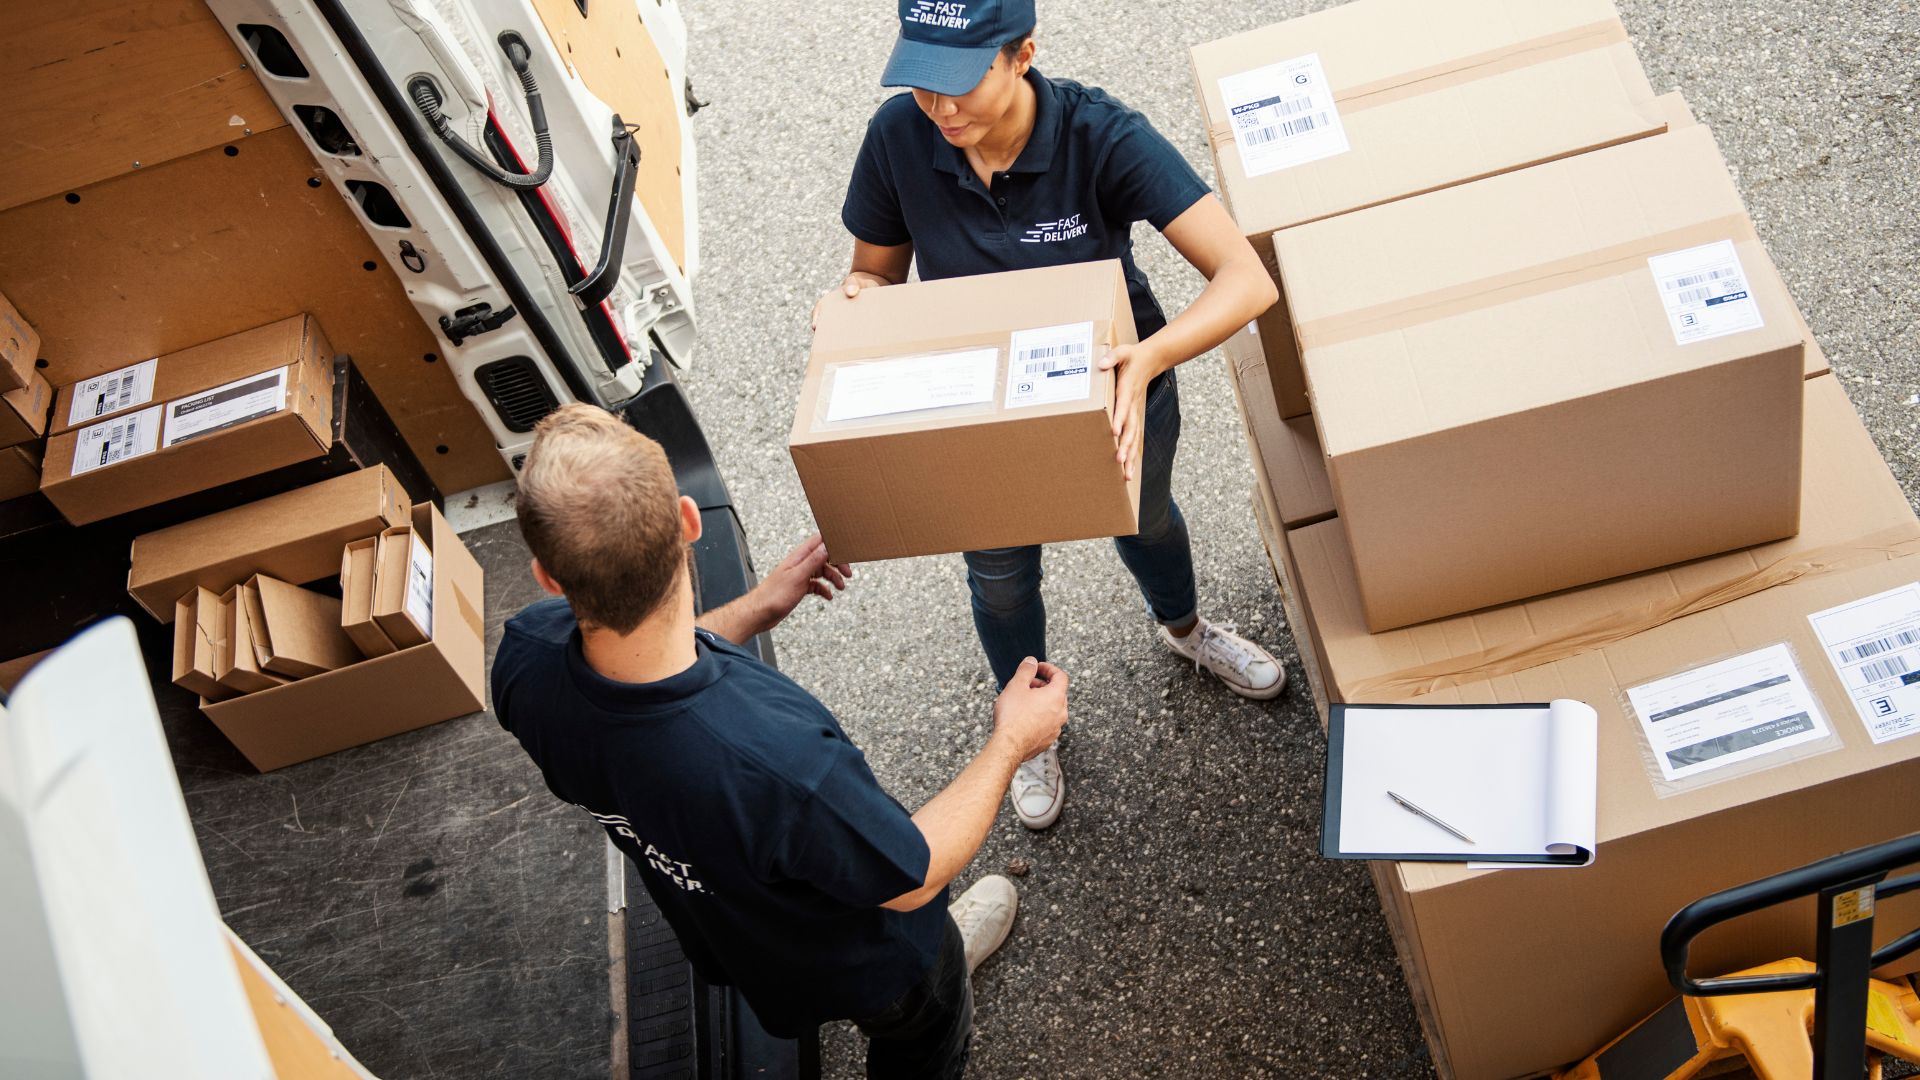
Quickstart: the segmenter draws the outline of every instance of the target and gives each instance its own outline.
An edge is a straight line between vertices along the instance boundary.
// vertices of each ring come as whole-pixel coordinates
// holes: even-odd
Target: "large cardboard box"
[[[83,524],[327,455],[333,443],[333,361],[330,348],[312,317],[300,316],[137,365],[63,389],[54,422],[67,427],[48,440],[41,490],[70,523]]]
[[[1241,228],[1275,273],[1285,267],[1269,240],[1277,230],[1654,134],[1667,122],[1610,0],[1454,0],[1361,0],[1193,47],[1190,58],[1222,195]],[[1303,414],[1309,408],[1292,341],[1284,288],[1281,302],[1259,320],[1282,416]]]
[[[41,454],[39,445],[29,443],[0,449],[0,502],[22,497],[38,490],[41,465]]]
[[[484,709],[485,629],[483,571],[436,508],[425,502],[411,508],[410,522],[433,550],[431,641],[223,702],[202,701],[201,709],[253,765],[265,772]],[[344,541],[333,552],[329,561],[338,568]]]
[[[827,546],[837,560],[862,561],[1130,534],[1138,530],[1139,471],[1128,481],[1115,457],[1112,421],[1114,379],[1094,366],[1109,347],[1137,340],[1126,285],[1117,260],[870,289],[851,300],[830,297],[818,314],[809,364],[789,442],[792,458]]]
[[[1382,630],[1777,539],[1799,528],[1800,417],[1806,349],[1794,304],[1755,235],[1708,130],[1697,126],[1288,230],[1277,237],[1339,516],[1351,538],[1368,625]]]
[[[45,433],[54,396],[52,386],[35,370],[27,375],[25,387],[0,394],[0,447],[19,445],[36,440]]]
[[[40,336],[21,316],[4,294],[0,294],[0,394],[26,388],[36,371],[40,342]]]
[[[1265,359],[1261,352],[1257,330],[1252,326],[1234,335],[1222,347],[1252,449],[1257,481],[1272,492],[1279,526],[1290,530],[1334,516],[1335,510],[1331,486],[1311,414],[1282,418],[1265,373]]]
[[[409,522],[411,502],[394,474],[384,466],[375,466],[135,538],[127,589],[140,606],[164,624],[174,620],[174,601],[196,585],[221,591],[257,572],[299,585],[336,574],[346,542],[376,535],[386,527]]]

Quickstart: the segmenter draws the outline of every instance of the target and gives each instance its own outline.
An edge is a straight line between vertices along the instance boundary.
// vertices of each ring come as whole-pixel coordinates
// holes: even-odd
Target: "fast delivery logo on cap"
[[[942,29],[965,30],[971,25],[972,18],[965,14],[969,3],[952,0],[915,0],[914,6],[903,18],[903,22],[914,23]]]

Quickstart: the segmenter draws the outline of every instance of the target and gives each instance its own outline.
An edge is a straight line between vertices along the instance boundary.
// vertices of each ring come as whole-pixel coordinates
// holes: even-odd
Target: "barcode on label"
[[[1328,123],[1327,116],[1324,112],[1300,117],[1274,125],[1262,126],[1245,132],[1248,143],[1256,146],[1265,145],[1312,131]]]
[[[1738,272],[1730,268],[1716,268],[1701,274],[1688,275],[1676,279],[1671,283],[1670,288],[1682,289],[1708,282],[1738,276]]]
[[[139,425],[137,420],[131,419],[111,424],[101,444],[99,464],[104,465],[115,463],[133,455],[134,449],[132,436]]]
[[[1678,295],[1679,301],[1683,304],[1699,303],[1709,299],[1714,295],[1714,290],[1710,288],[1683,289]]]
[[[1912,667],[1904,656],[1897,655],[1869,663],[1862,666],[1860,671],[1864,680],[1871,682],[1903,675],[1911,671]]]
[[[1071,367],[1085,366],[1088,349],[1085,343],[1074,342],[1056,345],[1041,346],[1020,350],[1016,361],[1023,371],[1034,374],[1056,371]]]
[[[1865,642],[1858,645],[1839,650],[1839,655],[1843,664],[1848,664],[1889,651],[1920,642],[1920,630],[1907,630],[1895,634]]]

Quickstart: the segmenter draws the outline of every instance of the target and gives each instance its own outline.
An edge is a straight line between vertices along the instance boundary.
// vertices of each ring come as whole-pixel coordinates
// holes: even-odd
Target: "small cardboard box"
[[[396,651],[396,647],[373,618],[373,610],[377,571],[378,537],[369,537],[348,543],[343,550],[340,577],[342,595],[341,610],[341,625],[343,631],[363,655],[371,658]]]
[[[1805,333],[1796,308],[1754,232],[1707,128],[1697,126],[1286,230],[1276,237],[1338,511],[1351,540],[1369,627],[1379,631],[1787,537],[1800,527],[1799,473]]]
[[[1139,470],[1129,482],[1115,458],[1112,419],[1114,378],[1095,367],[1108,348],[1136,340],[1127,286],[1117,260],[869,289],[855,299],[831,298],[822,306],[789,446],[816,521],[836,559],[863,561],[1131,534],[1138,529]]]
[[[385,528],[410,520],[410,502],[394,474],[384,466],[376,466],[137,537],[132,546],[128,591],[144,610],[165,624],[174,618],[174,600],[195,585],[222,590],[259,572],[297,585],[319,580],[337,572],[344,543],[376,535]]]
[[[1280,528],[1296,528],[1334,516],[1335,509],[1330,482],[1311,414],[1282,419],[1269,382],[1265,377],[1265,363],[1256,330],[1251,326],[1230,338],[1222,347],[1253,451],[1257,481],[1271,489]]]
[[[327,455],[333,440],[333,366],[330,346],[311,317],[299,316],[67,387],[56,413],[56,424],[98,412],[106,417],[55,434],[48,441],[41,490],[70,523],[83,524]],[[159,397],[161,389],[181,389],[179,396]]]
[[[246,581],[243,596],[247,601],[255,655],[261,670],[291,679],[305,678],[352,664],[362,657],[341,626],[341,601],[258,573]]]
[[[291,681],[286,677],[267,672],[259,665],[255,619],[259,606],[251,582],[230,587],[219,599],[219,630],[216,642],[214,675],[219,684],[237,694],[248,694],[280,686]]]
[[[176,603],[174,650],[171,677],[172,682],[208,700],[221,700],[235,693],[218,682],[219,655],[227,632],[223,620],[231,614],[222,608],[220,595],[204,588],[196,587],[183,595]]]
[[[14,446],[36,440],[45,433],[54,396],[52,386],[35,370],[27,375],[25,387],[0,394],[0,447]]]
[[[370,614],[379,631],[397,648],[406,648],[426,642],[431,636],[434,569],[433,554],[424,537],[410,526],[400,526],[385,530],[378,539],[374,588]]]
[[[422,644],[224,702],[202,701],[202,710],[259,770],[272,770],[481,710],[484,706],[485,626],[483,572],[436,507],[424,502],[411,508],[411,523],[428,541],[434,556],[432,639]],[[338,548],[329,560],[337,564]]]
[[[39,354],[40,336],[21,316],[4,294],[0,294],[0,394],[26,388],[37,370],[36,363]]]
[[[1451,0],[1361,0],[1192,47],[1192,69],[1224,202],[1274,273],[1286,269],[1269,240],[1279,230],[1658,133],[1667,124],[1611,0]],[[1309,411],[1283,299],[1259,321],[1277,399],[1284,417]]]
[[[36,444],[29,443],[0,449],[0,502],[22,497],[38,490],[41,467],[40,447]]]

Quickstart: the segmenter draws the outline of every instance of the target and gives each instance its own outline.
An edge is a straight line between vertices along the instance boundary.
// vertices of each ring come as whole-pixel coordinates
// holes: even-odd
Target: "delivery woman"
[[[851,272],[822,303],[857,302],[859,290],[904,282],[913,263],[924,280],[1117,258],[1123,263],[1140,343],[1116,347],[1099,364],[1116,372],[1115,453],[1130,472],[1135,444],[1142,445],[1139,533],[1115,540],[1121,559],[1137,581],[1166,646],[1247,698],[1272,699],[1285,687],[1285,671],[1267,650],[1200,616],[1187,527],[1169,489],[1180,424],[1175,367],[1214,348],[1276,301],[1276,289],[1253,249],[1192,167],[1144,117],[1099,90],[1034,71],[1034,0],[898,0],[901,34],[881,82],[912,89],[885,102],[871,120],[845,199],[842,221],[855,238]],[[965,553],[975,625],[997,682],[1003,686],[1026,656],[1047,657],[1040,546]],[[1194,303],[1168,322],[1132,257],[1131,228],[1138,221],[1150,222],[1210,283]],[[1048,828],[1064,804],[1065,790],[1056,748],[1022,765],[1009,790],[1017,815],[1029,829]]]

